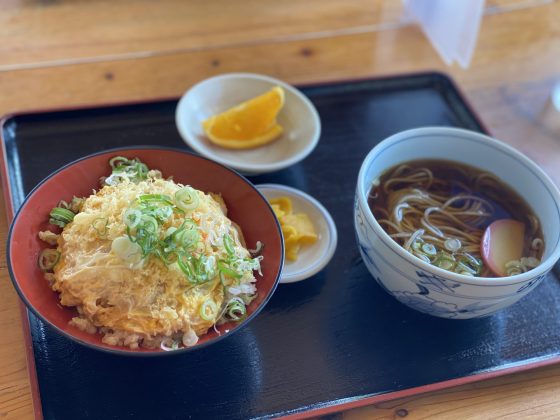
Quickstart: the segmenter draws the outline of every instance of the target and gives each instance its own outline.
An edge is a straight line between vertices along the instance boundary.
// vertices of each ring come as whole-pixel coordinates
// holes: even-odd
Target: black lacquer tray
[[[385,293],[368,274],[356,246],[352,216],[355,185],[361,161],[375,144],[395,132],[414,127],[433,125],[455,126],[484,132],[484,128],[450,80],[442,74],[430,73],[302,88],[318,109],[324,129],[317,149],[301,163],[281,172],[250,178],[254,183],[282,183],[306,191],[321,201],[334,217],[339,233],[338,248],[332,261],[323,271],[306,281],[279,286],[268,305],[252,323],[231,337],[199,351],[166,358],[128,358],[95,351],[75,344],[44,326],[35,316],[28,314],[35,366],[30,362],[32,378],[37,378],[39,393],[34,389],[45,419],[129,419],[241,418],[321,414],[560,361],[560,285],[554,274],[521,302],[488,318],[463,321],[439,319],[410,310]],[[26,195],[43,177],[68,162],[98,150],[131,145],[161,145],[185,148],[174,125],[175,100],[7,116],[2,125],[5,194],[9,206],[16,210]]]

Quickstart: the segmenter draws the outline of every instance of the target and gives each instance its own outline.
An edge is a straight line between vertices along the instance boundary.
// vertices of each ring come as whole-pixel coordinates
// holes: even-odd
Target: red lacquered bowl
[[[249,181],[234,171],[212,161],[184,151],[151,147],[140,147],[112,150],[88,156],[67,165],[50,175],[32,190],[17,213],[10,228],[7,250],[7,262],[12,281],[21,298],[30,310],[48,325],[67,337],[91,348],[119,354],[144,356],[177,354],[201,348],[229,336],[252,320],[272,296],[280,277],[283,264],[284,250],[280,227],[267,201]],[[48,213],[61,200],[69,201],[74,196],[80,197],[89,196],[93,189],[99,189],[99,178],[110,173],[109,161],[113,156],[137,157],[147,164],[149,168],[161,170],[164,177],[173,176],[174,180],[206,192],[221,193],[228,208],[228,217],[241,227],[248,246],[260,241],[264,243],[263,260],[261,265],[263,276],[257,276],[257,298],[249,305],[246,319],[240,323],[228,323],[217,327],[218,333],[211,329],[195,346],[172,351],[155,350],[112,346],[102,343],[100,334],[88,334],[68,324],[76,314],[75,308],[60,306],[58,294],[52,291],[37,264],[39,254],[47,245],[38,238],[38,232],[52,227],[48,222]]]

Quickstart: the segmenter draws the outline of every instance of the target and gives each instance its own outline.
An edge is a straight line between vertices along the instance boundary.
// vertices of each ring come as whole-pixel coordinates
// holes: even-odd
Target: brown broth
[[[467,193],[485,199],[494,207],[495,211],[488,219],[483,222],[471,225],[473,230],[483,230],[493,221],[501,219],[513,219],[519,221],[525,225],[525,236],[523,256],[528,256],[532,255],[539,259],[543,256],[544,246],[535,254],[535,250],[531,250],[531,243],[536,238],[540,238],[544,242],[541,225],[527,202],[509,186],[495,176],[474,167],[452,161],[442,160],[416,160],[397,165],[384,172],[379,179],[371,188],[368,198],[368,203],[371,211],[378,221],[384,217],[382,209],[388,210],[389,206],[388,199],[390,194],[385,192],[382,187],[390,180],[391,191],[397,191],[401,189],[410,187],[448,198],[456,196],[460,193]],[[433,174],[433,178],[442,181],[433,184],[427,189],[426,179],[416,182],[399,182],[399,180],[412,172],[426,167]],[[402,173],[395,176],[395,172],[403,165],[407,165],[409,169]],[[382,223],[383,229],[389,234],[393,234],[397,231]],[[538,226],[534,230],[531,218],[537,221]],[[404,240],[394,239],[402,245]]]

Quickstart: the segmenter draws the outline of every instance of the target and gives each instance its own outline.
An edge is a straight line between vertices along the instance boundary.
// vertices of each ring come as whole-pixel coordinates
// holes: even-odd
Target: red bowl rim
[[[112,348],[98,346],[92,343],[78,338],[54,325],[39,313],[27,299],[21,289],[12,268],[11,253],[11,241],[14,228],[18,221],[20,213],[24,210],[27,203],[37,190],[50,179],[67,168],[88,159],[102,155],[126,151],[132,153],[136,150],[154,150],[176,152],[187,155],[210,162],[227,170],[247,184],[265,202],[272,214],[274,214],[267,200],[247,178],[235,170],[205,157],[189,151],[177,148],[165,146],[138,145],[113,148],[90,154],[75,160],[64,165],[47,176],[34,187],[27,195],[15,215],[10,225],[7,241],[6,254],[7,268],[13,285],[20,298],[31,312],[50,328],[71,340],[92,349],[116,355],[139,357],[158,357],[182,354],[204,348],[220,341],[245,327],[252,319],[256,317],[268,302],[276,289],[282,274],[285,252],[283,239],[281,242],[281,258],[278,273],[267,295],[259,306],[246,318],[225,334],[219,335],[213,339],[191,347],[186,347],[171,351],[151,350],[138,351],[121,349],[116,346]],[[279,221],[274,217],[277,231],[281,238],[283,238]]]

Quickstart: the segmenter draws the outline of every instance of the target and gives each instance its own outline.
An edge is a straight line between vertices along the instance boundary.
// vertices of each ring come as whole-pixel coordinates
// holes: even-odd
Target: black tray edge
[[[541,358],[536,358],[532,361],[528,363],[514,363],[506,367],[487,371],[472,375],[434,383],[393,392],[379,394],[367,395],[324,403],[318,403],[311,407],[306,407],[292,411],[285,415],[281,414],[271,416],[286,419],[304,419],[331,414],[390,401],[402,398],[410,397],[451,388],[508,375],[527,371],[560,363],[560,355],[556,356]]]

